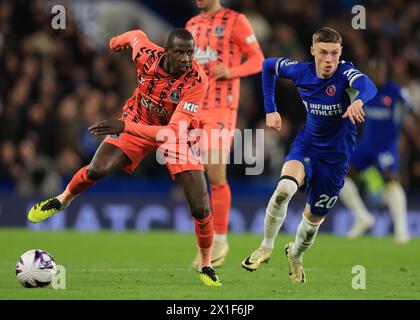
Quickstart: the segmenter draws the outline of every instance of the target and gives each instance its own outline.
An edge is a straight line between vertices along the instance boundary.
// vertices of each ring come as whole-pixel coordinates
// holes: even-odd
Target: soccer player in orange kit
[[[204,169],[199,158],[189,153],[188,130],[194,126],[196,113],[208,88],[208,80],[206,75],[198,64],[193,60],[195,43],[191,34],[185,29],[175,29],[169,36],[165,49],[149,41],[145,33],[139,30],[130,31],[110,39],[110,49],[116,52],[132,47],[132,58],[137,68],[138,83],[132,97],[127,100],[120,120],[107,120],[94,125],[89,128],[92,133],[98,135],[110,134],[103,141],[89,165],[80,169],[74,176],[63,193],[55,197],[34,205],[27,216],[31,222],[40,222],[65,209],[76,196],[96,183],[99,179],[121,170],[132,173],[147,153],[161,146],[159,136],[164,131],[172,130],[177,140],[172,140],[174,161],[166,164],[171,176],[183,187],[195,225],[195,229],[200,255],[199,276],[203,283],[210,286],[222,285],[211,264],[211,249],[214,235],[213,226],[213,218],[209,205],[206,181],[204,175]]]
[[[196,0],[196,5],[202,12],[188,21],[185,28],[193,34],[196,44],[195,59],[205,71],[209,79],[209,88],[198,115],[200,128],[207,133],[207,145],[202,145],[200,150],[204,160],[204,164],[210,185],[211,193],[211,203],[214,220],[214,226],[215,234],[212,253],[212,263],[215,268],[222,265],[229,249],[227,238],[231,200],[231,191],[226,178],[226,164],[232,143],[233,131],[235,129],[240,91],[240,78],[260,72],[264,58],[251,25],[245,15],[221,6],[220,0]],[[220,131],[220,139],[210,139],[212,130]],[[191,265],[196,267],[199,262],[199,255]],[[242,57],[246,55],[246,60],[242,63]],[[216,163],[212,160],[217,159]]]

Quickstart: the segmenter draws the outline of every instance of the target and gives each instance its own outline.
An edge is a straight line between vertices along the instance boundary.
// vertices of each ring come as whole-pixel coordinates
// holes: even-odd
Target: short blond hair
[[[342,40],[341,36],[338,31],[330,27],[325,27],[318,30],[313,34],[312,39],[313,43],[325,42],[326,43],[335,43],[342,44]]]

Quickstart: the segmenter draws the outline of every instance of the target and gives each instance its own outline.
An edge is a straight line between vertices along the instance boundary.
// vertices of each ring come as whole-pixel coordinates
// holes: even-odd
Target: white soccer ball
[[[17,279],[23,286],[28,288],[39,287],[45,287],[51,283],[57,271],[55,262],[52,256],[47,252],[43,250],[38,249],[34,249],[26,252],[22,255],[16,265],[16,275]]]

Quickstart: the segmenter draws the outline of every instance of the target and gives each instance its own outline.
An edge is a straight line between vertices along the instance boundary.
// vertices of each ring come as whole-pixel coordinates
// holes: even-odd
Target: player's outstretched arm
[[[143,38],[147,38],[146,34],[143,31],[139,30],[132,30],[120,35],[114,37],[110,39],[109,46],[112,51],[117,52],[133,47],[139,43]]]
[[[95,124],[89,127],[88,129],[92,134],[97,135],[106,135],[111,134],[109,135],[119,134],[123,132],[125,128],[125,122],[122,120],[112,119],[108,119],[110,120],[105,120]]]
[[[169,137],[182,139],[188,137],[188,128],[191,122],[193,117],[192,115],[177,109],[172,116],[170,122],[165,126],[148,125],[140,124],[128,121],[125,123],[125,127],[124,132],[153,141],[158,141],[159,135],[163,137]]]
[[[374,98],[377,92],[377,89],[373,82],[365,75],[362,75],[350,83],[351,87],[359,92],[354,101],[347,109],[342,118],[346,118],[349,117],[353,124],[365,122],[364,121],[365,114],[363,110],[363,105],[369,101]]]
[[[156,141],[160,132],[165,133],[163,136],[172,136],[175,138],[186,138],[188,134],[187,130],[193,118],[193,114],[177,109],[172,116],[169,124],[165,126],[149,125],[137,123],[131,121],[127,121],[114,119],[110,119],[102,121],[91,126],[87,129],[94,135],[113,135],[123,133],[123,132],[152,141]],[[168,131],[167,130],[171,131],[172,135],[167,135]]]
[[[264,107],[266,115],[266,125],[279,131],[281,130],[281,119],[280,115],[277,111],[277,109],[274,98],[275,92],[276,71],[275,70],[276,62],[279,60],[276,58],[269,58],[264,60],[262,70],[262,81],[264,101]]]

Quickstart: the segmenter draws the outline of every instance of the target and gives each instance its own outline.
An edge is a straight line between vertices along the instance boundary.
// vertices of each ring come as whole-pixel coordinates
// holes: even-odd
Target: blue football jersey
[[[356,69],[352,63],[344,61],[340,62],[336,71],[329,79],[321,79],[316,76],[315,62],[300,62],[291,60],[287,58],[281,58],[277,60],[275,67],[276,75],[293,81],[307,111],[307,117],[305,126],[298,135],[296,139],[304,143],[306,147],[310,149],[312,154],[320,160],[326,163],[336,164],[341,163],[348,163],[354,148],[356,140],[356,126],[347,118],[342,118],[348,107],[354,100],[359,92],[352,87],[353,82],[360,77],[367,77]]]
[[[378,88],[378,91],[375,97],[364,106],[366,117],[366,121],[364,125],[361,137],[361,142],[367,141],[373,148],[380,148],[382,149],[397,143],[401,123],[403,114],[405,111],[413,107],[408,90],[391,81],[388,81]]]

